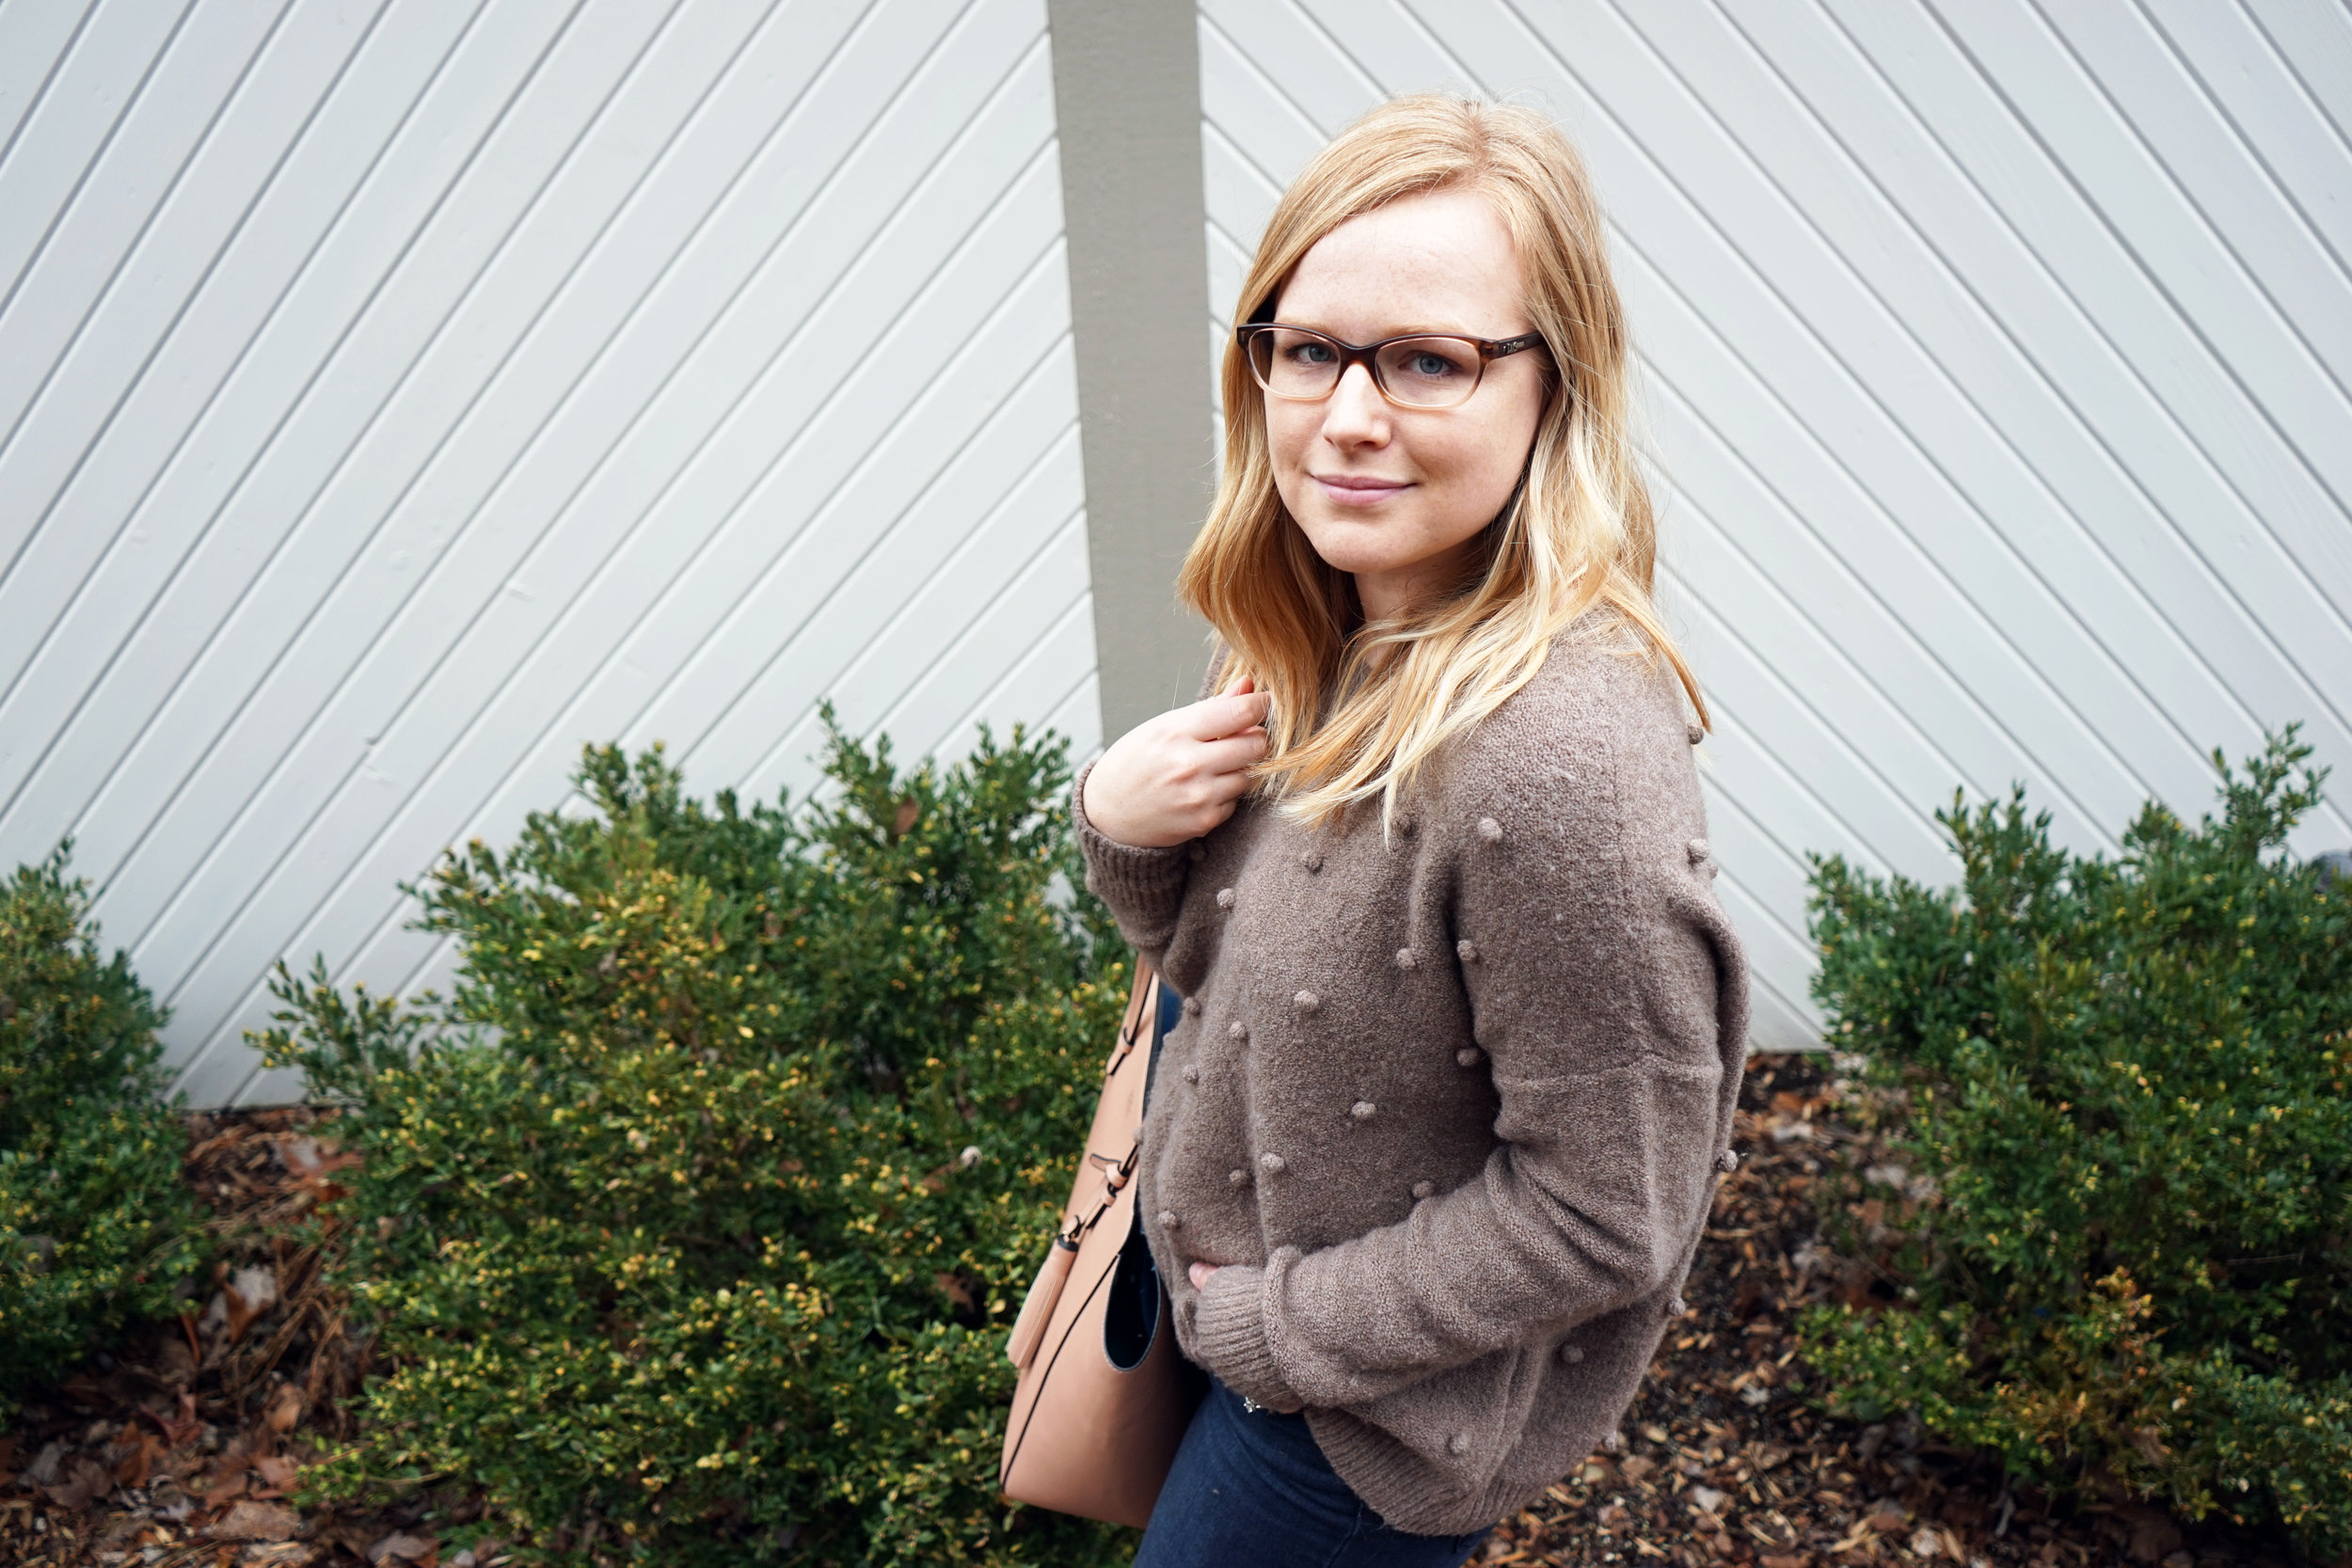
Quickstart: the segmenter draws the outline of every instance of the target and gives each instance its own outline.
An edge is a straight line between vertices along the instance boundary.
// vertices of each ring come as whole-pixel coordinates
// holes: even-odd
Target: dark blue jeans
[[[1458,1568],[1492,1529],[1457,1536],[1414,1535],[1391,1529],[1333,1472],[1302,1417],[1246,1411],[1239,1396],[1215,1379],[1191,1420],[1135,1561],[1135,1568]]]

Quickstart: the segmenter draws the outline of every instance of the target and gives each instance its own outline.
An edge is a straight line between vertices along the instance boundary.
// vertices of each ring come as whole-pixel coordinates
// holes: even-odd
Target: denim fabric
[[[1135,1561],[1135,1568],[1458,1568],[1492,1528],[1460,1536],[1412,1535],[1391,1529],[1330,1468],[1302,1416],[1246,1411],[1240,1396],[1215,1379],[1192,1418]]]
[[[1155,1023],[1154,1042],[1175,1028],[1181,1020],[1183,998],[1163,977],[1157,1017]]]

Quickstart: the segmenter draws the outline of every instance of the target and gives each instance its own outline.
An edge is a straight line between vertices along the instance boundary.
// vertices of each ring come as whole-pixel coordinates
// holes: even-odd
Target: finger
[[[1265,731],[1259,726],[1202,743],[1198,753],[1198,766],[1206,773],[1216,776],[1238,774],[1264,757],[1270,745]]]
[[[1224,822],[1257,782],[1248,768],[1234,768],[1229,773],[1213,773],[1207,768],[1200,768],[1176,792],[1168,803],[1183,811],[1212,811],[1220,824]]]
[[[1271,708],[1271,694],[1252,689],[1207,699],[1188,710],[1198,721],[1195,727],[1218,726],[1214,733],[1222,734],[1263,721]]]
[[[1270,695],[1253,690],[1206,699],[1179,711],[1181,735],[1202,741],[1218,739],[1263,722],[1270,709]]]

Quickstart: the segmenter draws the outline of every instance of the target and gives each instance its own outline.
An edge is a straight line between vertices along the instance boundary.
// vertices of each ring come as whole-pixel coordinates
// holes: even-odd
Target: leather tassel
[[[1079,1249],[1075,1241],[1057,1234],[1044,1263],[1030,1288],[1008,1342],[1007,1352],[1014,1368],[1025,1370],[1033,1357]]]

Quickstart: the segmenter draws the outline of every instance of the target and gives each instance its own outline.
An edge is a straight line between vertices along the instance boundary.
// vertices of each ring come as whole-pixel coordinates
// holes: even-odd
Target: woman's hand
[[[1205,1290],[1209,1280],[1218,1270],[1221,1265],[1212,1265],[1197,1260],[1190,1263],[1188,1273],[1193,1287],[1197,1290]]]
[[[1248,767],[1263,757],[1269,742],[1263,724],[1271,700],[1242,676],[1216,696],[1167,712],[1132,729],[1106,750],[1087,777],[1082,805],[1095,831],[1122,845],[1150,847],[1170,847],[1200,837],[1226,820],[1249,786]]]

